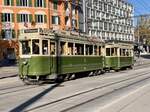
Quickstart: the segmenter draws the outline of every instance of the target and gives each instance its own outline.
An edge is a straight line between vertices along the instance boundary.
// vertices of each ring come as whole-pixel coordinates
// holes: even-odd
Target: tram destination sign
[[[25,28],[24,33],[38,33],[39,31],[39,29],[26,29]]]

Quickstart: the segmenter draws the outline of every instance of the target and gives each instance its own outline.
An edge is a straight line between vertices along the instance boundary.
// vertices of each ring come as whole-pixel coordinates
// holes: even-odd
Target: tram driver
[[[33,50],[33,54],[39,54],[39,47],[38,43],[34,42],[32,44]]]

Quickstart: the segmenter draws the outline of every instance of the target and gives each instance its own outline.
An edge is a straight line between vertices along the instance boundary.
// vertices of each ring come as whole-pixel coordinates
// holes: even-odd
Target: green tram
[[[26,83],[33,83],[52,79],[53,80],[58,81],[62,81],[65,79],[69,79],[75,77],[80,77],[80,75],[90,75],[99,74],[106,69],[113,69],[118,70],[123,67],[132,67],[133,63],[133,51],[132,44],[110,43],[105,43],[99,40],[95,39],[91,39],[90,37],[83,35],[76,34],[76,33],[61,31],[55,32],[52,31],[47,29],[25,29],[20,32],[19,41],[20,48],[19,51],[20,51],[19,58],[19,77]]]
[[[106,43],[105,46],[105,69],[118,71],[118,70],[126,68],[132,68],[134,63],[133,54],[133,44],[131,43],[118,43],[114,44],[113,42],[111,43]]]

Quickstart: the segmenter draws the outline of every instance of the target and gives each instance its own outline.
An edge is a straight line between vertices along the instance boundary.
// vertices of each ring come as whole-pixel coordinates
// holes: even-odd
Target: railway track
[[[0,95],[10,94],[13,93],[26,90],[36,88],[40,86],[38,85],[17,85],[15,86],[8,87],[6,88],[0,89]],[[150,65],[150,64],[147,64],[144,66],[138,66],[134,69],[136,70],[137,69],[141,69],[147,67],[149,65]],[[122,71],[118,72],[120,73],[126,73],[126,70]],[[112,82],[111,84],[113,84]],[[13,90],[14,89],[16,90]],[[3,93],[3,91],[4,91],[4,92]]]
[[[15,86],[8,87],[6,88],[0,89],[0,95],[4,95],[13,93],[22,91],[35,88],[40,87],[42,86],[36,85],[17,85]],[[126,73],[126,71],[120,71],[120,73]],[[16,90],[13,90],[14,89]],[[4,92],[3,93],[3,91],[4,91]]]
[[[18,86],[15,86],[2,89],[0,89],[0,95],[13,94],[13,93],[22,91],[32,89],[39,87],[40,86],[34,85],[36,86],[31,86],[22,85]]]
[[[71,106],[61,111],[64,112],[65,112],[78,107],[79,106],[83,105],[84,104],[92,101],[96,99],[112,93],[115,91],[117,91],[125,88],[140,82],[145,80],[150,79],[150,75],[148,75],[150,72],[148,72],[142,73],[144,72],[137,74],[135,75],[121,80],[112,82],[98,87],[95,87],[95,88],[80,92],[66,97],[58,99],[54,101],[48,102],[44,104],[42,104],[38,106],[36,106],[32,108],[26,110],[26,112],[37,111],[42,108],[53,105],[58,103],[65,102],[65,101],[70,99],[70,100],[77,97],[82,97],[86,94],[90,94],[96,91],[106,88],[119,85],[119,84],[123,84],[128,82],[131,81],[132,83],[127,84],[121,87],[113,89],[112,91],[107,92],[104,94],[93,98],[81,103]]]

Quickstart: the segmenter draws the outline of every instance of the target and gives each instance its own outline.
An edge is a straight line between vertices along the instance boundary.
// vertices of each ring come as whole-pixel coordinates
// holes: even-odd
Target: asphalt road
[[[112,108],[113,108],[114,105],[121,104],[119,105],[124,104],[124,98],[127,99],[126,98],[131,95],[135,96],[134,95],[133,93],[140,93],[139,91],[147,92],[149,90],[145,89],[141,89],[149,86],[146,85],[149,85],[150,79],[149,80],[150,75],[149,71],[150,67],[146,67],[142,68],[136,69],[126,71],[107,73],[103,75],[91,77],[89,77],[65,82],[61,84],[46,84],[39,86],[29,86],[25,85],[16,77],[9,78],[5,78],[0,80],[0,100],[1,98],[0,107],[0,112],[9,112],[7,111],[14,112],[20,111],[43,112],[47,112],[45,111],[52,112],[69,111],[76,112],[94,112],[92,111],[101,112],[101,111],[108,112],[113,112]],[[114,111],[115,112],[119,112],[117,108],[117,106]],[[124,105],[120,106],[124,109]],[[123,101],[122,103],[119,103],[119,101]],[[127,105],[128,103],[129,102],[125,103]],[[130,112],[129,109],[128,112]]]

